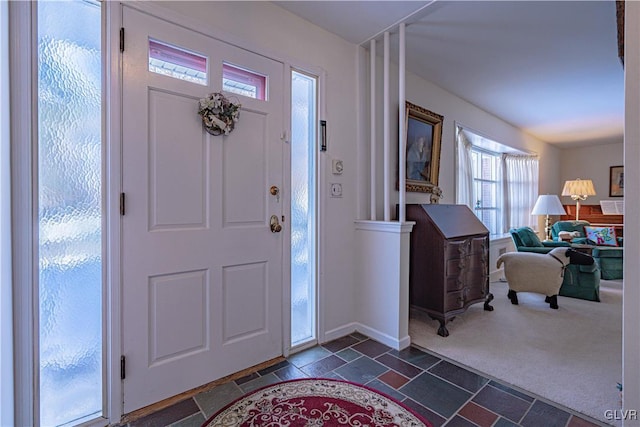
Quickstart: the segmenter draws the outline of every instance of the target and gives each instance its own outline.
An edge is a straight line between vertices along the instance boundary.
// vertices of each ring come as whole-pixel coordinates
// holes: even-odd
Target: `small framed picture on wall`
[[[610,176],[609,197],[624,197],[624,166],[610,166]]]

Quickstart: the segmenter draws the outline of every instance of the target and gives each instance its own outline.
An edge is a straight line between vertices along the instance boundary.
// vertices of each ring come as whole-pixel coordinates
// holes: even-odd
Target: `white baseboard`
[[[393,348],[397,350],[401,350],[408,347],[411,343],[411,339],[408,335],[404,337],[397,339],[381,332],[377,330],[361,324],[358,324],[357,331],[381,343]]]
[[[401,350],[408,347],[410,345],[411,341],[410,337],[408,336],[397,339],[379,331],[373,328],[369,327],[357,322],[353,322],[326,332],[320,340],[320,343],[325,343],[345,336],[355,332],[358,332],[372,339],[397,350]]]
[[[319,342],[322,344],[345,336],[355,332],[358,330],[358,322],[353,322],[348,324],[347,324],[331,330],[325,332],[323,336],[319,338]]]

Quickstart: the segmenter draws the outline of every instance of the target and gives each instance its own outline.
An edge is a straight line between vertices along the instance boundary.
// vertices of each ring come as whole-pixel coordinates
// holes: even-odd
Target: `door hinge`
[[[120,198],[120,213],[123,217],[125,214],[125,193],[121,193]]]
[[[120,52],[124,52],[125,45],[124,42],[125,35],[125,31],[124,27],[121,27],[119,35],[120,39]]]
[[[121,356],[120,367],[120,376],[121,380],[124,380],[126,376],[125,371],[126,364],[126,360],[124,355]]]

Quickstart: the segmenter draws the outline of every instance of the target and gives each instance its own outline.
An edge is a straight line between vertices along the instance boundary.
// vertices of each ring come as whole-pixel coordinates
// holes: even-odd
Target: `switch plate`
[[[331,197],[334,198],[338,198],[342,197],[342,184],[340,183],[331,183],[330,185],[330,189]]]
[[[343,172],[343,161],[339,159],[333,159],[332,162],[332,173],[338,175],[342,174]]]

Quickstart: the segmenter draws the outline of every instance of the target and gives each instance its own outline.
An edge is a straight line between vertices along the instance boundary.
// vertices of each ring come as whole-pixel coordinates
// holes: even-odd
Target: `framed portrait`
[[[610,178],[609,193],[609,197],[624,197],[624,166],[610,166]]]
[[[432,193],[433,189],[438,186],[443,116],[406,101],[405,123],[406,135],[406,191]]]

